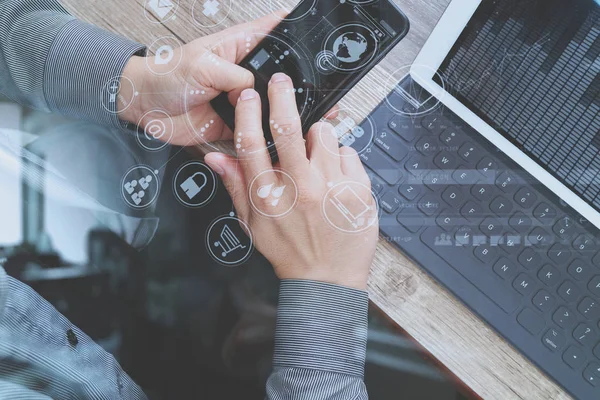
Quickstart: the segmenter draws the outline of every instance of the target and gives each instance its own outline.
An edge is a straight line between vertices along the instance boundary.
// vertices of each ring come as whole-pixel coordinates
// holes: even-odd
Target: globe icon
[[[363,35],[357,32],[348,32],[341,35],[334,41],[333,50],[337,58],[341,61],[347,63],[354,63],[360,61],[367,50],[368,46],[368,41]]]

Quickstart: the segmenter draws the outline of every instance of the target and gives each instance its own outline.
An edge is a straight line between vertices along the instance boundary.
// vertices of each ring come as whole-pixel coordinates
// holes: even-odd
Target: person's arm
[[[116,127],[121,126],[115,104],[108,101],[109,93],[103,89],[111,79],[120,76],[132,55],[145,53],[144,46],[76,19],[67,13],[57,0],[0,0],[0,92],[15,101],[33,108]],[[103,95],[108,98],[103,103]]]
[[[269,83],[270,120],[280,163],[274,168],[266,148],[263,131],[260,95],[252,89],[243,91],[236,106],[236,140],[238,159],[218,153],[208,154],[204,159],[221,177],[232,198],[239,217],[249,228],[255,246],[272,264],[281,282],[273,376],[268,380],[267,395],[269,400],[360,400],[368,398],[363,379],[366,349],[368,296],[366,291],[369,272],[378,239],[378,214],[369,179],[356,152],[348,147],[339,148],[334,129],[329,123],[319,123],[310,128],[304,141],[292,80],[284,74],[275,74]],[[274,193],[277,189],[277,201],[273,201]]]
[[[49,303],[28,286],[6,274],[0,265],[0,399],[26,398],[31,399],[103,399],[140,400],[148,398],[143,392],[122,369],[113,356],[104,350],[80,330],[74,326]]]
[[[281,283],[273,365],[274,370],[267,383],[267,398],[271,400],[366,400],[368,396],[363,380],[366,353],[368,296],[364,291],[313,281],[285,280]]]

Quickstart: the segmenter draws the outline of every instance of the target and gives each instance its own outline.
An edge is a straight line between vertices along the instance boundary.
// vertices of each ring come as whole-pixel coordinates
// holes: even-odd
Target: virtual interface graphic
[[[591,205],[600,211],[600,188],[598,177],[600,170],[600,99],[598,95],[600,87],[600,7],[596,1],[588,0],[562,1],[558,0],[498,1],[486,0],[480,6],[446,59],[438,71],[449,91],[468,107]]]
[[[256,79],[255,88],[262,96],[265,134],[269,136],[267,85],[273,74],[283,72],[290,76],[294,84],[299,110],[305,130],[319,119],[388,51],[405,35],[408,29],[408,21],[393,4],[386,0],[371,2],[358,1],[315,0],[303,2],[245,58],[241,65],[254,73]],[[231,127],[233,111],[225,96],[221,96],[214,106]]]

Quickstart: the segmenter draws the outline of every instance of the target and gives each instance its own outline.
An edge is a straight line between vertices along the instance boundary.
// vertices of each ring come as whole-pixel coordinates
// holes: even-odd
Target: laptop
[[[367,133],[352,143],[362,159],[380,203],[382,234],[446,287],[562,387],[579,399],[600,399],[600,77],[600,5],[595,0],[453,0],[403,80],[360,125]]]

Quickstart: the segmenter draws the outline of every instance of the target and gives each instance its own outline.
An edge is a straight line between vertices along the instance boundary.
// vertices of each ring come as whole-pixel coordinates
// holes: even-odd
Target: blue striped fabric
[[[112,78],[120,75],[128,59],[134,54],[144,53],[144,46],[76,20],[65,11],[56,0],[0,0],[0,93],[30,107],[85,119],[111,127],[121,126],[116,115],[104,109],[102,99],[104,86]],[[97,345],[29,287],[6,275],[0,266],[0,399],[146,399],[145,394],[120,367],[113,357]],[[267,398],[273,400],[362,400],[368,398],[363,379],[366,346],[368,296],[365,292],[324,283],[305,281],[283,281],[281,285],[273,373],[267,383]],[[70,344],[66,334],[71,329],[77,338],[77,345]]]

